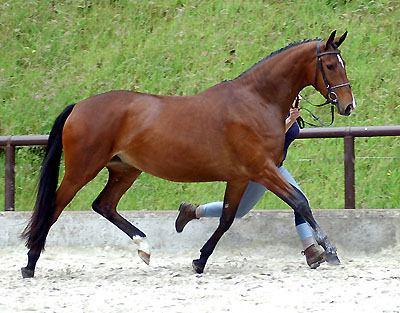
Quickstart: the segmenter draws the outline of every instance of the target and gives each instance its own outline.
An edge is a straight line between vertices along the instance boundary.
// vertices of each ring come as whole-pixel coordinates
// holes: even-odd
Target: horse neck
[[[316,42],[309,42],[292,47],[269,58],[257,65],[242,76],[238,78],[238,82],[253,90],[270,105],[273,104],[280,105],[284,114],[286,115],[297,94],[305,87],[313,84],[313,76],[315,72],[316,60]]]

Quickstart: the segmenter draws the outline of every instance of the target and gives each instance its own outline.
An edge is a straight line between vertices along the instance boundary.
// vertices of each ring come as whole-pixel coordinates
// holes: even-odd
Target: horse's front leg
[[[303,217],[313,230],[315,239],[320,246],[324,248],[325,251],[324,256],[328,263],[336,265],[340,264],[340,261],[338,257],[336,252],[337,250],[335,246],[329,241],[328,237],[322,229],[315,220],[308,202],[300,191],[298,191],[296,187],[292,186],[296,193],[295,194],[294,203],[293,209],[297,212],[303,216]]]
[[[336,251],[336,247],[332,245],[325,233],[315,220],[312,213],[311,209],[307,200],[301,192],[297,190],[297,188],[287,182],[276,167],[271,167],[264,173],[269,173],[255,181],[262,184],[288,204],[295,212],[299,213],[310,226],[314,233],[314,237],[318,244],[325,249],[324,257],[327,262],[331,264],[340,264],[339,258],[337,256]]]
[[[233,222],[241,199],[244,192],[248,184],[248,181],[241,181],[239,182],[228,182],[225,193],[224,201],[224,205],[222,215],[219,222],[219,226],[214,233],[202,248],[200,251],[201,253],[200,258],[193,261],[192,265],[194,270],[198,273],[203,273],[206,264],[208,259],[213,252],[218,242],[225,232],[229,229]]]

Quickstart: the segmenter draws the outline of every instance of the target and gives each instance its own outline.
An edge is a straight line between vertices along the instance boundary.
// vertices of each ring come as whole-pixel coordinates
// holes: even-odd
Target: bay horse
[[[198,182],[227,181],[224,199],[224,210],[217,229],[201,250],[200,258],[192,262],[195,272],[202,273],[208,259],[222,236],[231,226],[242,195],[250,180],[263,185],[278,196],[303,217],[313,229],[316,241],[324,248],[327,262],[339,263],[335,248],[314,218],[308,203],[298,191],[283,178],[276,166],[282,161],[285,131],[284,122],[291,105],[298,94],[304,87],[312,85],[330,102],[336,105],[339,115],[350,115],[356,105],[345,70],[345,65],[338,48],[346,38],[347,32],[337,38],[335,30],[327,40],[307,40],[293,44],[274,52],[235,79],[217,84],[197,94],[189,96],[167,96],[146,94],[129,91],[114,91],[92,96],[74,105],[68,106],[57,118],[52,128],[40,174],[37,198],[32,216],[22,235],[28,248],[28,265],[21,269],[23,278],[33,277],[37,261],[45,245],[46,238],[51,227],[79,190],[94,178],[105,166],[109,172],[109,178],[105,187],[92,204],[93,210],[109,220],[129,236],[137,246],[139,256],[148,264],[150,260],[150,252],[145,234],[117,213],[116,208],[121,196],[127,191],[142,172],[175,182]],[[62,151],[64,150],[65,174],[57,191],[59,169]]]

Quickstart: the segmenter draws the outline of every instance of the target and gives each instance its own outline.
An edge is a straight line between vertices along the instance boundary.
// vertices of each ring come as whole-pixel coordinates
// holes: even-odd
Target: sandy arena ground
[[[198,257],[198,251],[177,255],[153,251],[150,267],[143,263],[138,257],[134,249],[113,247],[99,248],[49,248],[40,258],[34,279],[22,279],[19,268],[26,264],[26,249],[22,246],[0,249],[0,312],[169,312],[251,312],[353,312],[400,312],[400,254],[395,249],[368,256],[357,256],[339,255],[343,264],[335,267],[324,264],[314,271],[305,266],[304,257],[296,251],[272,248],[256,251],[243,251],[217,250],[209,260],[204,274],[198,276],[191,268],[191,260]]]

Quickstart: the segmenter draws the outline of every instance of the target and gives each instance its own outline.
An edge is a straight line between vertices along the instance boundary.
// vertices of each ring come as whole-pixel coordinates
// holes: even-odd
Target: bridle
[[[320,69],[325,85],[327,89],[326,102],[323,104],[318,106],[322,106],[329,103],[336,105],[338,102],[337,94],[333,91],[339,88],[346,87],[348,87],[347,86],[351,88],[351,86],[349,82],[331,87],[328,82],[326,76],[325,71],[322,65],[321,56],[327,55],[330,54],[336,54],[340,56],[340,50],[334,45],[335,50],[331,51],[321,52],[320,49],[320,45],[322,41],[323,40],[320,40],[317,45],[317,64],[315,74],[315,81],[314,85],[316,89],[317,87],[317,81],[318,69]],[[332,98],[332,95],[334,95],[334,98]]]
[[[317,89],[317,84],[318,70],[320,70],[322,75],[323,80],[327,89],[326,100],[324,103],[317,105],[313,104],[302,95],[300,95],[305,101],[314,106],[319,107],[325,106],[327,104],[331,104],[331,121],[329,125],[323,122],[309,110],[305,108],[304,109],[310,113],[314,119],[324,126],[329,126],[333,124],[334,118],[334,108],[338,103],[338,99],[337,94],[333,91],[339,88],[346,87],[351,87],[350,82],[341,84],[331,87],[328,82],[324,69],[322,65],[321,56],[332,54],[336,54],[340,56],[340,51],[334,43],[333,46],[335,50],[323,52],[320,51],[320,47],[322,40],[320,40],[317,45],[317,62],[315,74],[315,80],[314,85]],[[318,126],[311,123],[305,122],[300,116],[297,120],[300,128],[304,128],[305,124],[312,126]],[[294,108],[298,108],[299,103],[300,99],[298,94]]]

